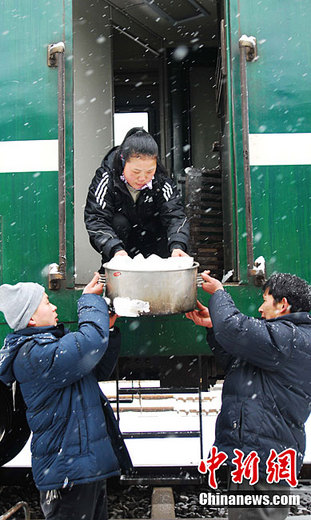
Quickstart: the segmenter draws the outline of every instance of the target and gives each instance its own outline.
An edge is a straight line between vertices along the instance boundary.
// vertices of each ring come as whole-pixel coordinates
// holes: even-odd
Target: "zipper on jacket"
[[[241,443],[243,440],[243,436],[244,418],[244,405],[243,402],[240,410],[239,425],[239,439]]]
[[[186,217],[183,222],[179,227],[177,230],[177,234],[179,232],[182,227],[184,227],[185,224],[187,220],[187,217]]]
[[[107,235],[112,238],[114,238],[110,233],[102,231],[98,230],[100,231],[92,231],[89,233],[96,235],[98,233],[102,234],[103,235]]]
[[[81,455],[83,453],[82,446],[82,441],[81,430],[80,426],[79,417],[77,417],[77,423],[79,438],[79,451]]]

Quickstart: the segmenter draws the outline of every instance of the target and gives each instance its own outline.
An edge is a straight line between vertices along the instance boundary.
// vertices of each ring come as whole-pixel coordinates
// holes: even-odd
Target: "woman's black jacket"
[[[113,163],[115,148],[104,159],[101,166],[96,172],[89,189],[85,210],[85,223],[92,246],[106,258],[111,258],[117,250],[124,249],[124,244],[117,234],[113,227],[113,217],[119,213],[125,216],[131,225],[144,235],[149,233],[153,235],[159,233],[163,230],[167,237],[169,253],[175,248],[187,251],[189,239],[189,227],[180,196],[175,185],[172,180],[165,176],[157,170],[153,180],[151,189],[145,188],[141,192],[135,204],[125,184],[113,170]]]

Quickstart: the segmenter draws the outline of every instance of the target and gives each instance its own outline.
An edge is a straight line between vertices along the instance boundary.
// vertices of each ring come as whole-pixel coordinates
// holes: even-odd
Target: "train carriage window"
[[[124,138],[128,130],[134,127],[143,127],[147,131],[149,131],[148,113],[144,112],[124,112],[120,113],[114,113],[114,145],[116,146],[120,145]]]

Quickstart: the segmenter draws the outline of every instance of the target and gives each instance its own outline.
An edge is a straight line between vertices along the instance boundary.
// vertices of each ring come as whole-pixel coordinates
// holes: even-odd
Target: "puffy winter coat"
[[[106,302],[99,295],[85,294],[78,300],[79,331],[70,333],[61,325],[54,327],[28,327],[7,336],[4,347],[0,352],[0,380],[9,385],[16,379],[20,384],[23,397],[27,407],[27,420],[33,433],[31,449],[33,474],[36,485],[41,490],[57,489],[72,484],[80,484],[95,481],[119,474],[120,460],[124,468],[130,468],[130,460],[112,411],[108,402],[100,391],[98,381],[107,378],[113,370],[119,351],[120,337],[110,338],[108,344],[109,320]]]
[[[311,412],[311,316],[306,312],[296,312],[274,319],[265,320],[248,317],[240,312],[227,292],[218,290],[212,296],[208,305],[213,324],[213,329],[208,329],[207,339],[218,360],[223,366],[226,372],[222,395],[222,407],[216,423],[216,446],[227,454],[230,461],[234,456],[233,449],[237,448],[247,454],[253,450],[257,451],[260,458],[260,476],[266,478],[266,461],[272,448],[278,453],[291,447],[297,451],[297,475],[301,467],[305,450],[305,433],[304,424]]]
[[[189,239],[189,227],[180,196],[173,181],[157,171],[152,182],[152,188],[142,190],[135,204],[125,184],[116,173],[113,173],[112,168],[115,148],[104,158],[101,166],[96,172],[89,189],[85,211],[85,222],[92,246],[106,258],[111,258],[117,249],[123,249],[124,245],[112,226],[113,215],[121,213],[125,216],[132,226],[143,233],[157,233],[167,235],[168,247],[170,253],[175,246],[187,251]]]

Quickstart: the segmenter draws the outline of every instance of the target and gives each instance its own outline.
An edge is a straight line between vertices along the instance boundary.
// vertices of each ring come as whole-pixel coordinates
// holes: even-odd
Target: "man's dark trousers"
[[[42,510],[46,520],[108,520],[107,503],[106,480],[102,480],[86,484],[76,485],[67,488],[49,491],[40,491],[40,501]]]

